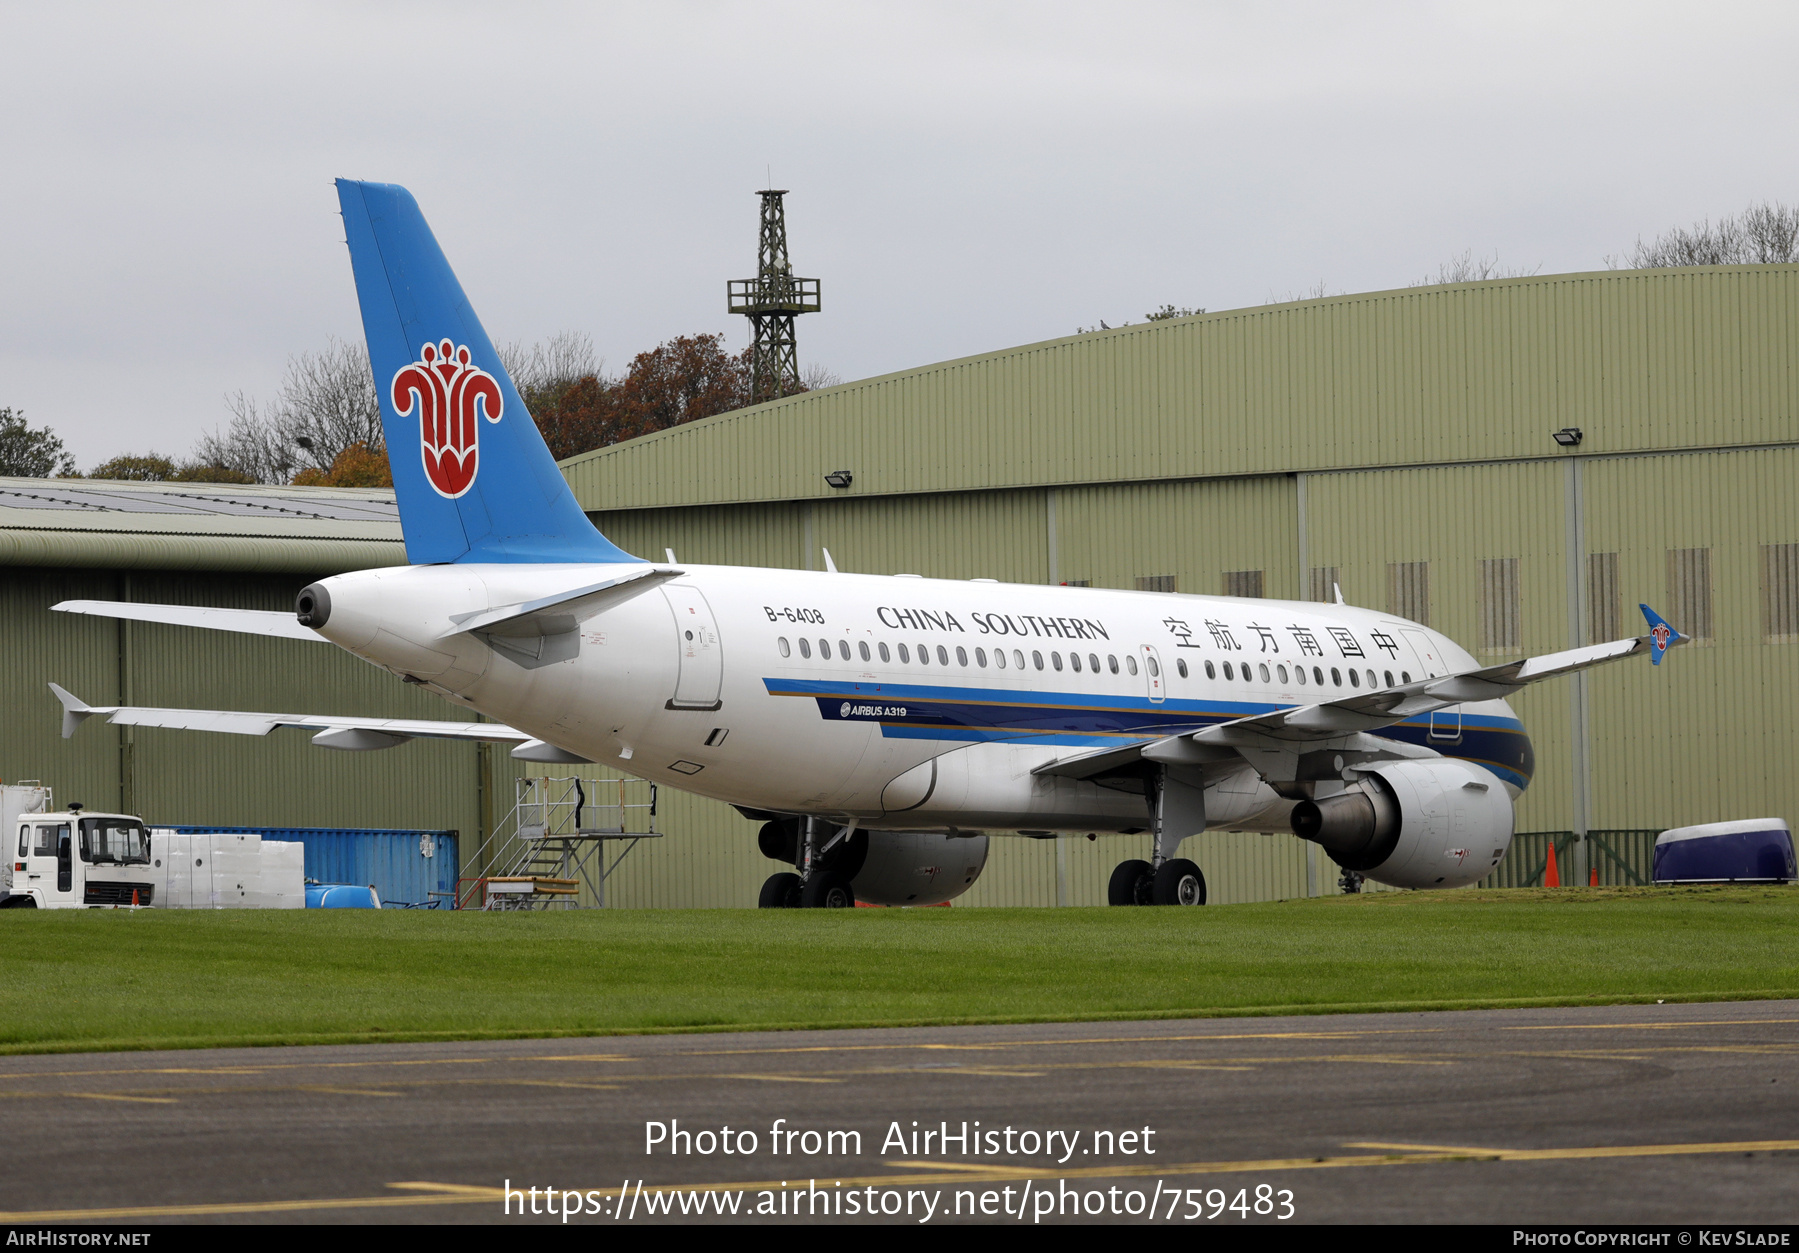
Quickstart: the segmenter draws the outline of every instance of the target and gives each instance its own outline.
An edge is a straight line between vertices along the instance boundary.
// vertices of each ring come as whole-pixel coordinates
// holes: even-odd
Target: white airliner
[[[601,537],[575,501],[410,194],[397,186],[339,181],[339,195],[411,566],[329,577],[299,592],[296,614],[86,601],[63,602],[56,609],[332,643],[495,722],[429,721],[89,705],[57,686],[67,736],[92,714],[123,724],[265,735],[278,726],[309,729],[320,747],[373,751],[423,736],[504,742],[524,761],[599,763],[732,804],[761,826],[761,851],[792,866],[763,885],[761,906],[933,905],[963,893],[984,868],[988,834],[1147,833],[1151,859],[1122,861],[1110,880],[1111,904],[1203,904],[1204,873],[1177,852],[1183,838],[1207,828],[1292,833],[1320,844],[1341,867],[1400,888],[1464,887],[1489,874],[1513,838],[1513,802],[1534,773],[1532,746],[1505,698],[1526,684],[1649,651],[1655,663],[1681,636],[1645,607],[1647,635],[1483,668],[1454,642],[1420,624],[1345,605],[1054,587],[640,561]]]

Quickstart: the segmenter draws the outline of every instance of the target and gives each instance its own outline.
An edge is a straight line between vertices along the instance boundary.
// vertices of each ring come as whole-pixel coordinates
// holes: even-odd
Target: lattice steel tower
[[[789,260],[783,198],[786,190],[760,191],[761,204],[757,278],[728,281],[728,312],[748,316],[752,330],[752,404],[774,399],[800,390],[794,323],[797,315],[820,311],[820,285],[817,279],[794,278]]]

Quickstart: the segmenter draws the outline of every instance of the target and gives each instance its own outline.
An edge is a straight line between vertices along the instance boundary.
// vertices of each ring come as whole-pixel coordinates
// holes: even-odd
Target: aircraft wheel
[[[759,908],[788,908],[797,907],[799,903],[800,877],[790,871],[773,874],[764,884],[761,890],[758,903]]]
[[[1151,891],[1153,903],[1157,905],[1181,905],[1198,906],[1206,904],[1207,888],[1202,871],[1194,862],[1183,858],[1170,858],[1154,873]]]
[[[848,880],[840,875],[825,871],[815,871],[801,889],[800,905],[809,908],[852,908],[855,904],[855,898]]]
[[[1150,891],[1153,875],[1151,864],[1138,858],[1120,863],[1115,869],[1108,884],[1108,904],[1113,905],[1141,905],[1150,903]]]

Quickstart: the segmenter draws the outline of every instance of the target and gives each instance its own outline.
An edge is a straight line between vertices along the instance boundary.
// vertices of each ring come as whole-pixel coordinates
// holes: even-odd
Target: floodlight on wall
[[[850,487],[853,481],[853,475],[851,471],[845,470],[836,470],[825,475],[825,480],[831,488],[844,489]]]
[[[1557,444],[1563,447],[1576,447],[1582,442],[1583,436],[1582,429],[1575,427],[1567,427],[1553,433],[1553,438]]]

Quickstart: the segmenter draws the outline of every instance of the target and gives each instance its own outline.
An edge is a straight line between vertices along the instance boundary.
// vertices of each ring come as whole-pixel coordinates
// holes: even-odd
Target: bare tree
[[[1630,269],[1667,268],[1686,266],[1789,263],[1799,259],[1799,208],[1790,208],[1778,202],[1751,205],[1741,216],[1721,218],[1715,226],[1707,219],[1688,228],[1674,227],[1646,244],[1640,237],[1629,255],[1605,257],[1608,267]]]
[[[1541,268],[1541,263],[1529,269],[1501,265],[1496,251],[1491,257],[1476,257],[1470,248],[1442,263],[1436,276],[1426,275],[1408,284],[1413,287],[1479,281],[1528,277],[1536,274]]]
[[[1332,291],[1325,280],[1321,278],[1313,286],[1303,293],[1291,292],[1284,296],[1280,296],[1271,291],[1264,303],[1269,304],[1287,303],[1324,298],[1336,295],[1347,295],[1347,291]]]
[[[226,399],[234,416],[227,427],[202,436],[196,443],[193,454],[195,462],[247,474],[254,482],[287,484],[302,465],[299,448],[286,442],[275,428],[272,414],[264,415],[254,399],[240,392]]]
[[[820,364],[814,363],[804,370],[802,376],[802,391],[815,391],[840,385],[845,381],[842,376]]]
[[[502,364],[529,409],[534,411],[582,379],[591,377],[609,385],[601,375],[603,364],[597,357],[590,337],[584,332],[564,331],[553,336],[546,342],[527,346],[512,342],[497,349]]]
[[[380,408],[365,348],[331,339],[324,350],[292,356],[277,399],[264,405],[240,391],[226,400],[234,418],[227,427],[200,438],[194,456],[200,463],[241,471],[261,482],[286,483],[298,469],[327,470],[344,450],[358,443],[375,452],[384,448]]]

